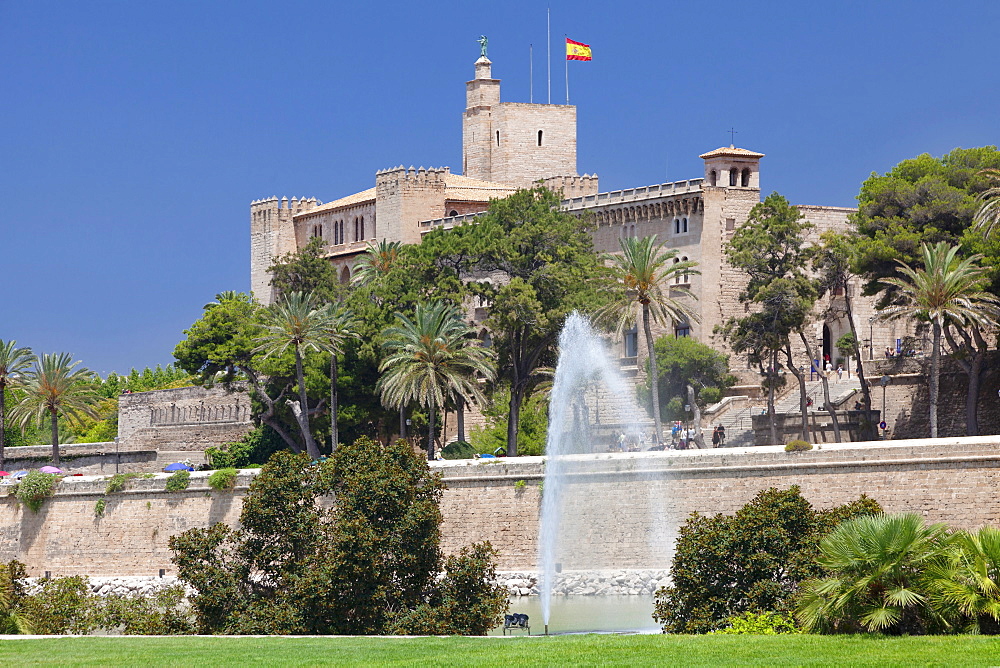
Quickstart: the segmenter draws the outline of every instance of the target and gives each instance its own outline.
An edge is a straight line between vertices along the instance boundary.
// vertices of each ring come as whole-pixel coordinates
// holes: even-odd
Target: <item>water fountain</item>
[[[611,423],[617,432],[624,434],[628,443],[651,445],[651,431],[648,418],[635,401],[633,388],[622,376],[617,361],[609,353],[607,341],[594,331],[586,317],[574,312],[567,319],[559,339],[559,356],[549,402],[549,418],[539,540],[540,601],[543,620],[547,631],[558,561],[575,547],[586,549],[586,540],[580,535],[568,535],[563,523],[567,512],[576,512],[587,505],[586,500],[569,498],[571,490],[567,483],[566,468],[575,460],[585,459],[595,451],[608,451],[607,433],[602,443],[597,441],[592,431],[602,419],[605,428]],[[599,403],[602,389],[606,400],[597,407],[593,422],[590,415],[592,409],[587,403],[588,392],[593,389],[594,404]],[[614,509],[601,508],[609,513]]]

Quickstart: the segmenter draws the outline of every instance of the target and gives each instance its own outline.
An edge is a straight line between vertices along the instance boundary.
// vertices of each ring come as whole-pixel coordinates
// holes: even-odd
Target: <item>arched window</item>
[[[365,231],[365,227],[364,218],[362,215],[359,220],[360,235],[357,240],[362,240],[366,238]]]
[[[729,185],[733,187],[737,186],[738,171],[735,167],[730,170],[729,175]]]
[[[681,276],[679,273],[675,273],[674,278],[674,283],[676,284],[680,284],[681,282]],[[673,264],[675,265],[679,264],[680,260],[676,256],[673,260]]]
[[[750,183],[750,179],[751,173],[749,168],[743,168],[741,175],[741,187],[749,187]]]
[[[497,131],[496,132],[496,141],[498,148],[500,145],[500,134],[499,130]]]
[[[537,146],[541,147],[543,144],[543,132],[544,131],[540,130],[537,133]]]
[[[457,210],[454,210],[454,209],[450,211],[448,215],[451,217],[454,217],[458,215],[458,214]]]
[[[679,234],[681,230],[681,222],[679,218],[674,220],[674,230],[675,234]]]
[[[709,185],[714,186],[718,185],[717,184],[717,173],[715,170],[711,170],[709,174]]]
[[[685,271],[681,278],[682,283],[686,284],[690,282],[690,275]],[[680,259],[681,262],[688,262],[689,260],[687,256],[682,256]]]
[[[340,279],[341,283],[345,285],[349,283],[351,278],[350,271],[348,267],[344,267],[341,273]]]
[[[682,232],[687,234],[688,230],[688,217],[687,219],[686,217],[682,219]]]
[[[623,337],[624,357],[629,358],[637,357],[638,353],[638,330],[636,325],[633,325],[631,329],[627,330],[623,333]]]

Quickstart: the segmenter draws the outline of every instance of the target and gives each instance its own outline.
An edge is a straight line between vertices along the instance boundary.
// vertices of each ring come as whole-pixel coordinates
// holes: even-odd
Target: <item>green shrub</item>
[[[798,486],[787,490],[769,489],[761,492],[733,515],[704,516],[694,512],[681,528],[671,568],[672,584],[657,591],[653,617],[668,633],[703,633],[723,628],[729,618],[747,612],[790,612],[795,594],[804,580],[822,575],[823,571],[819,563],[819,541],[844,519],[881,512],[880,505],[864,495],[857,501],[827,510],[815,511],[801,495]]]
[[[87,634],[92,628],[88,620],[88,613],[93,596],[90,592],[88,578],[81,576],[72,576],[37,581],[38,590],[23,599],[20,606],[26,616],[31,620],[34,633],[46,635],[77,634]]]
[[[185,607],[185,593],[182,584],[156,590],[151,595],[140,596],[114,595],[98,597],[93,601],[88,617],[88,626],[120,633],[124,635],[178,635],[194,633],[194,621],[189,611]]]
[[[706,406],[714,405],[720,401],[723,393],[723,389],[718,387],[703,387],[698,394],[698,398],[699,402]]]
[[[94,511],[95,517],[99,518],[104,516],[105,511],[106,507],[106,499],[102,497],[95,504]]]
[[[123,491],[127,486],[128,482],[133,479],[140,478],[153,478],[153,474],[126,473],[122,474],[116,474],[110,477],[104,493],[109,495]]]
[[[283,449],[285,445],[283,440],[271,429],[267,427],[259,427],[244,435],[239,441],[227,443],[219,447],[208,447],[205,451],[205,455],[210,467],[214,469],[231,468],[247,468],[264,464],[273,453]]]
[[[477,453],[475,448],[469,443],[465,441],[453,441],[441,449],[441,454],[444,459],[454,460],[457,459],[472,459]]]
[[[787,614],[772,612],[755,613],[751,612],[747,612],[726,619],[727,627],[710,633],[723,634],[771,635],[803,632],[796,625],[794,620]]]
[[[34,512],[38,512],[47,497],[52,496],[59,479],[56,475],[32,471],[21,479],[17,486],[16,495],[19,500]]]
[[[514,485],[515,490],[520,491],[522,491],[526,486],[526,481],[522,479],[521,480],[517,480]]]
[[[208,485],[213,489],[220,491],[228,491],[234,488],[238,474],[238,470],[234,468],[225,468],[216,471],[211,474],[208,479]]]
[[[185,470],[181,470],[176,472],[167,479],[165,487],[166,491],[171,492],[183,491],[188,488],[190,481],[190,472]]]
[[[796,439],[786,444],[785,449],[786,452],[798,452],[811,450],[813,446],[804,440]]]

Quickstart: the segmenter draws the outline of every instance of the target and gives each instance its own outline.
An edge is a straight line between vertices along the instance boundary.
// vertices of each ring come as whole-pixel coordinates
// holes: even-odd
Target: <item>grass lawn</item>
[[[855,666],[1000,665],[1000,638],[973,636],[886,638],[877,637],[767,636],[578,635],[522,638],[394,638],[316,637],[224,638],[203,637],[107,638],[79,637],[0,640],[0,665],[117,666],[161,665],[178,666],[314,666],[318,665],[499,666],[573,665],[578,666],[686,666],[755,665],[778,666],[850,665]]]

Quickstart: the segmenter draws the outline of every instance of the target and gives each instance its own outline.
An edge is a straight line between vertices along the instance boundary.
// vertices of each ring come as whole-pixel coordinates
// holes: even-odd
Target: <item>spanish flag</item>
[[[571,40],[567,38],[566,41],[566,60],[592,61],[592,51],[590,45],[585,44]]]

